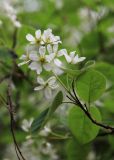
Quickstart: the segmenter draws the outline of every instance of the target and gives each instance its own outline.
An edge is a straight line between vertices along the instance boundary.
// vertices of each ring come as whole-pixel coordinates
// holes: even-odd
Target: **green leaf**
[[[85,114],[77,105],[76,107],[74,107],[70,110],[69,114],[68,119],[69,128],[71,129],[72,133],[81,144],[84,144],[89,142],[93,140],[97,135],[99,131],[100,127],[95,125],[91,121]],[[90,109],[90,113],[93,118],[97,121],[100,122],[101,120],[101,116],[99,110],[95,107],[91,107]]]
[[[38,131],[42,126],[43,122],[44,122],[46,117],[49,110],[49,108],[46,109],[42,112],[41,113],[38,117],[39,118],[36,118],[33,122],[31,126],[31,131],[33,132],[37,130]]]
[[[63,100],[63,95],[61,91],[60,92],[59,91],[57,95],[56,95],[54,100],[50,108],[49,109],[48,115],[47,117],[48,119],[51,115],[52,117],[52,115],[62,102]]]
[[[82,160],[87,159],[84,157],[87,157],[90,147],[90,145],[88,144],[82,146],[81,144],[78,143],[74,137],[72,140],[67,141],[65,148],[66,146],[65,150],[66,149],[67,160]],[[83,147],[83,151],[82,153],[82,148]]]
[[[33,122],[31,126],[31,131],[34,132],[40,130],[46,123],[51,117],[55,111],[59,106],[62,102],[63,100],[63,95],[61,91],[59,91],[55,97],[53,102],[51,106],[43,111],[38,117],[39,118],[36,118]]]
[[[76,84],[76,90],[80,98],[89,103],[94,101],[96,100],[102,95],[106,88],[106,82],[105,78],[102,74],[97,71],[90,69],[92,70],[88,70],[84,72],[84,73],[77,77]]]
[[[95,61],[93,60],[91,60],[85,63],[85,67],[86,69],[94,66],[95,65]]]
[[[111,64],[104,62],[98,62],[100,63],[96,63],[95,69],[99,71],[105,75],[107,79],[113,82],[114,82],[114,66]]]
[[[106,97],[104,101],[104,109],[105,109],[110,112],[114,113],[114,94],[112,97],[110,92],[110,96]]]

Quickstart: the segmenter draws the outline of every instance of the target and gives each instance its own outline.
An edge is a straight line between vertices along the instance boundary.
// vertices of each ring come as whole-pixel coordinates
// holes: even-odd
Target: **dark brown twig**
[[[11,89],[9,84],[8,88],[7,93],[8,102],[7,103],[10,116],[10,127],[13,139],[15,147],[16,154],[19,160],[22,160],[20,159],[24,160],[25,160],[25,159],[21,151],[20,150],[20,149],[17,143],[14,131],[14,122],[13,109],[14,111],[12,102],[11,97]]]
[[[110,132],[104,133],[101,134],[103,135],[114,134],[114,127],[107,125],[101,123],[96,121],[91,115],[87,108],[86,104],[82,104],[79,99],[75,91],[74,86],[74,80],[72,83],[72,87],[73,95],[71,94],[70,93],[71,97],[67,96],[70,100],[71,100],[72,104],[78,105],[78,108],[79,106],[82,111],[83,109],[83,111],[86,115],[91,121],[92,123],[104,129],[109,130],[110,130]],[[75,99],[75,103],[74,101]]]

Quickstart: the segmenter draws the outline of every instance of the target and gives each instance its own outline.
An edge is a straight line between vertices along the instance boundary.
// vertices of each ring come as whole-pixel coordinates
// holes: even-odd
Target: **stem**
[[[60,139],[65,139],[72,138],[66,135],[64,136],[54,132],[50,132],[50,134],[54,136],[59,138]]]
[[[69,92],[68,88],[67,88],[57,75],[53,72],[53,73],[56,78],[60,83],[67,92]]]

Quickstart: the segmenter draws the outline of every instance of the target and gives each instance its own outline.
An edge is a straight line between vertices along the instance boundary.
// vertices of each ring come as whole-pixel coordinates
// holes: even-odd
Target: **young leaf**
[[[60,92],[59,91],[57,95],[56,95],[54,100],[50,108],[49,109],[48,115],[47,117],[48,119],[51,115],[52,117],[52,115],[62,102],[63,100],[63,95],[61,91]]]
[[[69,114],[68,119],[69,128],[71,129],[72,133],[80,143],[84,144],[89,142],[93,140],[97,135],[99,131],[100,127],[95,125],[91,121],[85,114],[77,105],[76,107],[74,107],[70,110]],[[95,107],[91,107],[90,109],[90,113],[93,118],[97,121],[100,122],[101,120],[101,116],[99,110]]]
[[[38,118],[35,119],[32,124],[31,129],[32,132],[40,130],[46,123],[48,121],[55,111],[59,106],[62,102],[63,98],[63,95],[61,91],[59,91],[55,97],[53,102],[51,106],[43,111],[38,117]]]
[[[92,69],[90,70],[88,70],[84,72],[84,73],[77,77],[76,84],[76,90],[80,98],[81,98],[85,101],[89,103],[94,101],[98,99],[103,93],[105,91],[106,85],[106,80],[104,76],[100,73],[99,72]]]
[[[39,118],[36,118],[33,122],[31,126],[31,131],[33,132],[37,130],[38,131],[42,126],[43,122],[44,122],[46,117],[49,110],[49,108],[46,109],[42,112],[41,113],[38,117]]]
[[[86,69],[89,68],[93,67],[95,65],[95,61],[93,60],[91,60],[85,63],[85,67]]]

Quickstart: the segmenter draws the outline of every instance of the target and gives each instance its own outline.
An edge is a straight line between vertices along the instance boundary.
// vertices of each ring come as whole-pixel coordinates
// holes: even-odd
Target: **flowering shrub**
[[[85,57],[78,57],[78,53],[77,55],[75,55],[75,51],[71,52],[68,54],[66,49],[62,49],[58,50],[58,44],[61,43],[60,38],[59,36],[56,36],[52,34],[52,30],[50,29],[46,29],[48,30],[44,30],[43,34],[41,34],[41,30],[37,30],[35,33],[35,37],[34,38],[31,34],[27,34],[26,37],[26,38],[30,43],[29,49],[32,45],[33,46],[31,50],[27,49],[27,53],[22,55],[20,58],[21,59],[24,61],[17,66],[20,66],[28,63],[28,67],[32,70],[35,70],[38,75],[37,82],[40,85],[33,90],[40,90],[44,89],[45,97],[47,98],[51,98],[52,96],[52,90],[56,89],[58,86],[56,83],[56,76],[58,79],[57,75],[59,75],[63,74],[65,69],[65,65],[63,63],[61,59],[60,61],[61,56],[64,56],[67,63],[76,64],[85,60]],[[40,76],[44,73],[42,73],[44,70],[48,72],[51,72],[52,76],[53,77],[48,78],[48,80],[44,81],[45,80],[41,77]]]
[[[113,50],[114,46],[113,41],[113,15],[114,3],[107,0],[91,2],[87,1],[63,0],[49,0],[45,1],[37,0],[9,0],[0,1],[0,85],[0,159],[3,160],[13,160],[17,159],[22,160],[100,160],[114,160],[114,142],[113,144],[114,124],[113,117],[114,111],[113,107],[114,101],[114,57]]]

